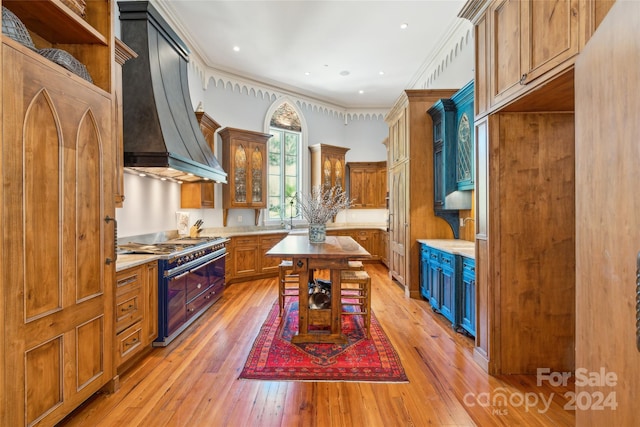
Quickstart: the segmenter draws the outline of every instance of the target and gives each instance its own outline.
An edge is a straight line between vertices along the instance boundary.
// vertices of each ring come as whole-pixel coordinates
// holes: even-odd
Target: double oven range
[[[158,317],[159,335],[152,345],[157,346],[166,346],[191,324],[205,311],[222,296],[225,284],[225,260],[227,253],[225,244],[230,239],[218,237],[204,237],[192,238],[186,237],[166,238],[163,234],[158,241],[158,236],[137,236],[137,242],[119,243],[119,253],[143,253],[159,255],[158,300]],[[142,242],[155,239],[152,244]]]

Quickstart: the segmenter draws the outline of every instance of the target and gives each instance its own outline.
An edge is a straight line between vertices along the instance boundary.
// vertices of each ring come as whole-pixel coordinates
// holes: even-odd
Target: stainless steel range
[[[220,237],[176,238],[167,238],[163,235],[134,237],[133,242],[119,243],[119,253],[143,253],[159,255],[159,265],[158,290],[159,300],[158,317],[159,335],[152,345],[156,346],[166,346],[192,323],[215,302],[222,297],[225,284],[225,258],[227,254],[225,245],[230,239]]]

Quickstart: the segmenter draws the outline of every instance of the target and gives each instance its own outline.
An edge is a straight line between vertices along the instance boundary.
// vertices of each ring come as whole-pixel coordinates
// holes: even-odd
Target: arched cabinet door
[[[229,174],[231,185],[223,185],[223,225],[227,225],[228,210],[236,208],[255,209],[255,225],[258,225],[259,216],[262,209],[266,209],[266,199],[265,195],[266,183],[266,148],[267,141],[272,135],[247,130],[231,128],[224,128],[219,131],[222,141],[222,157],[223,169]]]
[[[12,349],[3,356],[3,370],[11,373],[13,379],[5,384],[5,404],[0,425],[54,424],[110,381],[113,377],[113,340],[114,222],[104,220],[115,217],[114,197],[115,145],[112,135],[112,100],[110,94],[88,83],[73,79],[56,64],[46,62],[8,41],[3,41],[3,159],[2,172],[3,186],[2,221],[4,225],[2,265],[13,267],[3,269],[5,346]]]
[[[323,190],[327,190],[335,186],[345,190],[346,188],[345,166],[346,164],[345,155],[349,148],[335,146],[324,144],[317,144],[309,146],[311,157],[311,187],[321,186]]]

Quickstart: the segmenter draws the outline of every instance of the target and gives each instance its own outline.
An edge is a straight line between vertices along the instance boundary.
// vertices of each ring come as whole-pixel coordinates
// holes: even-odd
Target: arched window
[[[268,168],[267,172],[268,188],[268,210],[267,221],[292,221],[299,217],[295,200],[295,193],[301,190],[301,173],[300,166],[302,162],[302,130],[301,118],[291,103],[285,101],[276,107],[269,121],[269,133],[273,135],[268,141]]]

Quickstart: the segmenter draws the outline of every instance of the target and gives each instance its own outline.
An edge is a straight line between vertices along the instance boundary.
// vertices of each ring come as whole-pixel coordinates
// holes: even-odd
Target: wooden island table
[[[360,260],[370,258],[371,254],[349,236],[327,236],[325,243],[310,243],[307,235],[288,235],[265,254],[268,256],[292,259],[294,273],[299,275],[299,327],[297,335],[292,337],[292,342],[297,343],[319,342],[338,343],[342,344],[347,342],[346,336],[342,333],[341,312],[341,271],[347,269],[349,260]],[[329,309],[309,309],[309,281],[315,270],[329,270],[331,285],[331,304]],[[310,328],[310,326],[328,326],[328,329]]]

